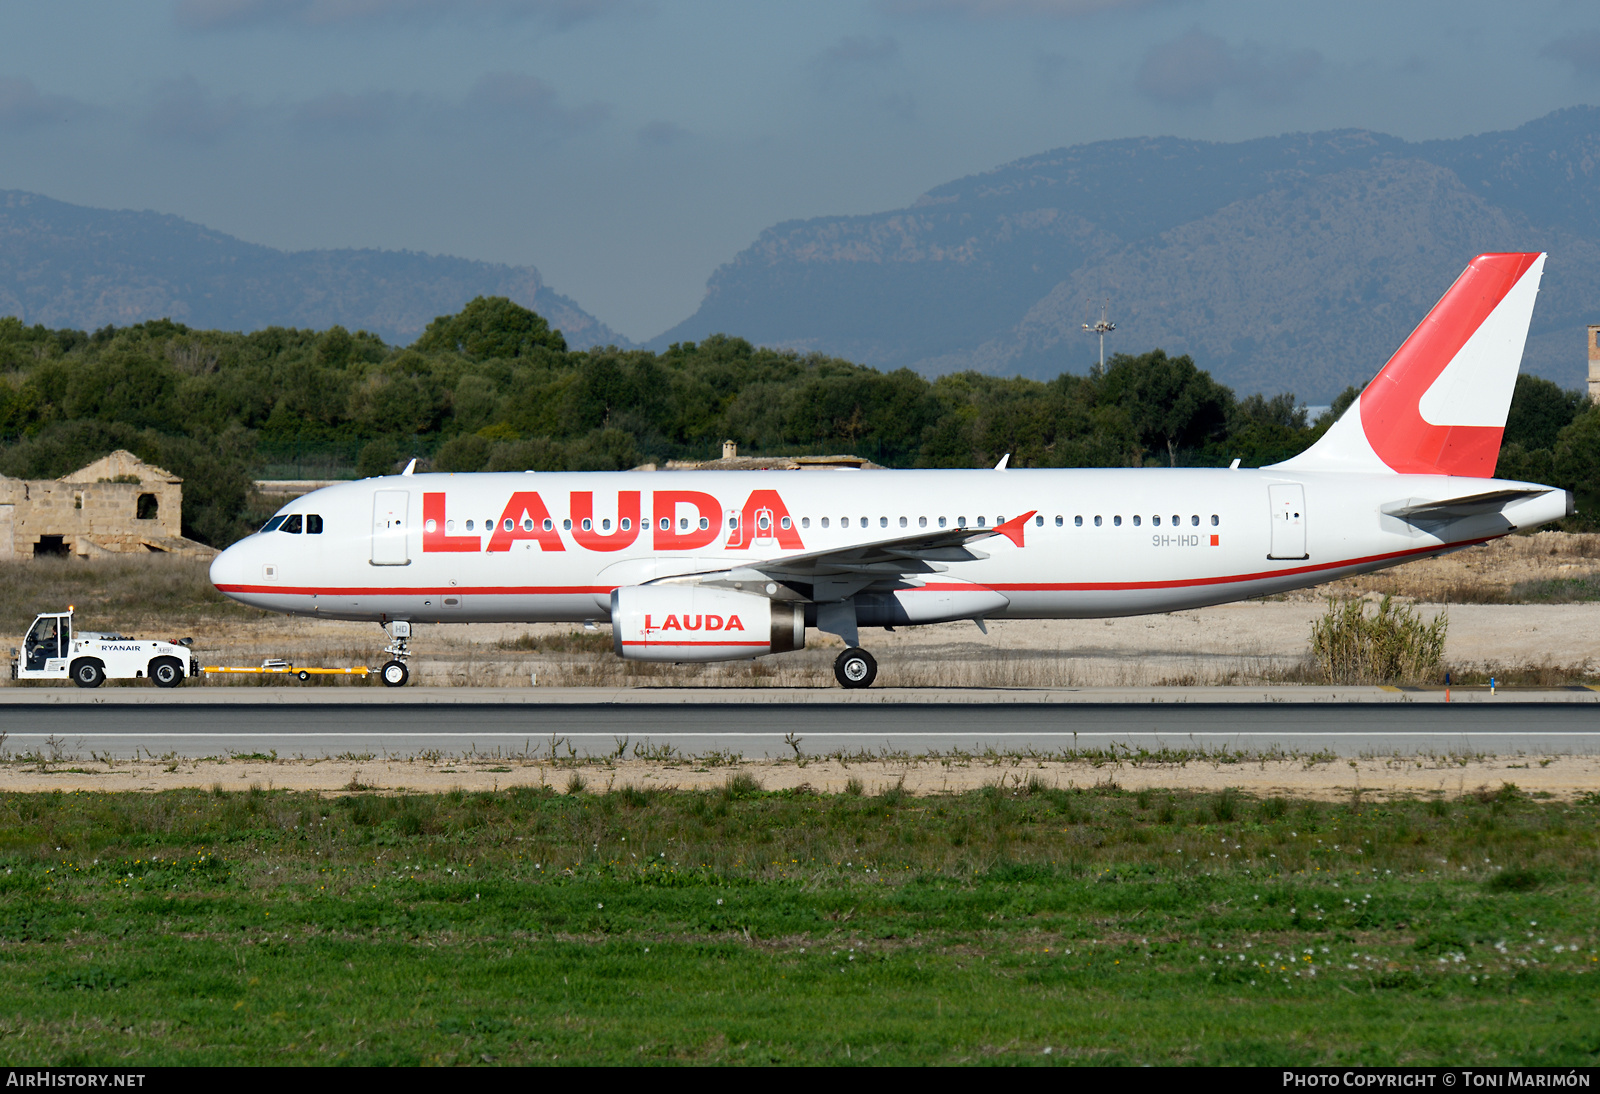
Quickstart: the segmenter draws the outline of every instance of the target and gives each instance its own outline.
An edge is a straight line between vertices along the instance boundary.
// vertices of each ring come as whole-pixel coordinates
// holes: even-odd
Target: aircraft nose
[[[242,541],[224,550],[215,557],[209,569],[209,577],[212,584],[226,595],[234,595],[234,590],[244,583],[247,565],[245,556],[247,551]]]

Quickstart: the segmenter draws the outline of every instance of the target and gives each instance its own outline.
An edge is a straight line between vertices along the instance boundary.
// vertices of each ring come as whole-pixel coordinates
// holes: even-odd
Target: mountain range
[[[1600,312],[1600,107],[1563,109],[1510,131],[1418,143],[1361,129],[1295,134],[1230,143],[1163,137],[1103,141],[1050,151],[933,188],[903,210],[778,223],[713,274],[696,313],[645,345],[656,349],[722,332],[762,345],[827,353],[883,368],[909,367],[930,376],[964,369],[1044,378],[1088,368],[1097,346],[1082,330],[1106,301],[1116,327],[1107,351],[1184,353],[1240,392],[1291,392],[1318,404],[1371,377],[1475,253],[1496,250],[1548,250],[1550,256],[1523,367],[1573,388],[1586,376],[1584,329]],[[289,252],[252,244],[167,214],[90,209],[19,191],[0,191],[0,313],[50,325],[91,329],[166,316],[193,326],[248,330],[270,325],[364,328],[402,345],[476,295],[504,295],[543,314],[575,348],[630,342],[544,283],[537,270],[420,253],[350,249]]]
[[[575,303],[545,286],[537,269],[401,251],[342,249],[289,252],[243,241],[171,215],[87,208],[20,191],[0,191],[0,315],[16,315],[29,324],[90,329],[165,317],[198,328],[253,330],[272,325],[321,329],[335,324],[370,331],[397,345],[411,343],[434,317],[455,312],[476,295],[503,295],[546,316],[574,348],[626,342]]]
[[[1107,300],[1116,329],[1107,351],[1188,353],[1219,379],[1243,391],[1291,391],[1314,403],[1371,377],[1475,254],[1495,250],[1549,250],[1550,257],[1523,367],[1572,387],[1585,377],[1584,325],[1600,321],[1600,110],[1574,106],[1506,132],[1418,143],[1360,129],[1288,135],[1229,144],[1161,137],[1104,141],[1044,153],[931,189],[908,208],[872,215],[817,218],[774,226],[712,276],[699,311],[649,344],[654,348],[723,331],[760,344],[826,352],[884,368],[907,366],[928,375],[964,369],[1040,377],[1085,370],[1097,348],[1082,328]]]

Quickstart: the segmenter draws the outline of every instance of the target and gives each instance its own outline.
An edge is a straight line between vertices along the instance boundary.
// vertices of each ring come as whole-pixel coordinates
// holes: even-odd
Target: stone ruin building
[[[0,476],[0,561],[49,556],[103,557],[112,554],[155,552],[214,553],[210,548],[181,536],[182,479],[165,470],[146,463],[120,449],[58,480],[26,480]]]

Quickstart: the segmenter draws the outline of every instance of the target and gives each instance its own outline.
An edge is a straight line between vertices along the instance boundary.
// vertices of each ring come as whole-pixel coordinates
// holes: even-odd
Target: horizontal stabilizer
[[[1499,512],[1512,503],[1550,493],[1548,488],[1531,489],[1510,489],[1486,492],[1453,499],[1422,501],[1413,499],[1384,506],[1382,512],[1410,523],[1446,521]]]

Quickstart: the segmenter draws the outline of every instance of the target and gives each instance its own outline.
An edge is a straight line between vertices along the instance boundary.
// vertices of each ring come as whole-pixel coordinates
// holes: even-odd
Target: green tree
[[[1550,380],[1521,373],[1517,379],[1505,426],[1504,442],[1517,444],[1528,450],[1553,449],[1561,431],[1571,424],[1588,402],[1585,393],[1578,391],[1566,391]]]
[[[1213,380],[1209,374],[1197,368],[1189,355],[1171,358],[1158,349],[1137,357],[1117,353],[1097,380],[1100,400],[1125,408],[1143,446],[1165,450],[1170,466],[1177,466],[1178,450],[1198,447],[1223,433],[1233,396],[1231,390]]]
[[[412,348],[421,352],[452,352],[477,360],[496,358],[511,359],[530,356],[540,349],[562,354],[568,349],[560,332],[551,329],[544,318],[504,297],[476,297],[455,315],[438,317],[429,324]]]

